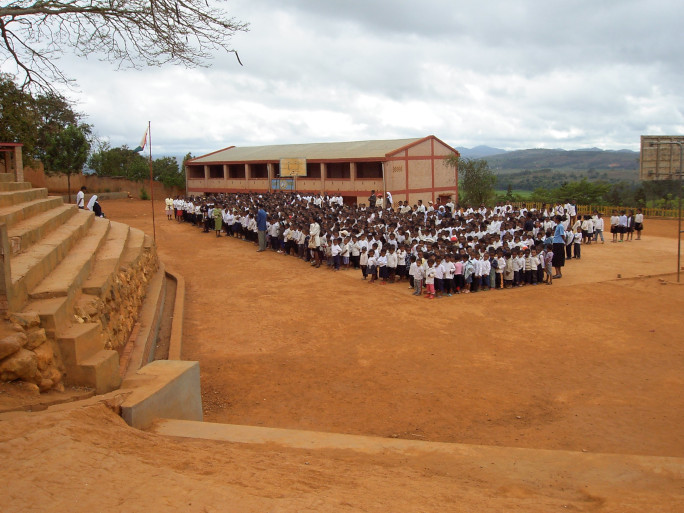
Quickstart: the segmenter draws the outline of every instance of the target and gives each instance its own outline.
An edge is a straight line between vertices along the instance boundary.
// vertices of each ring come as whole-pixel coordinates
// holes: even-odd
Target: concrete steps
[[[15,224],[8,232],[13,255],[25,251],[48,234],[63,224],[78,212],[78,208],[74,205],[61,205],[23,220]]]
[[[41,198],[17,205],[0,208],[0,223],[6,223],[9,229],[23,220],[58,207],[64,204],[61,197],[51,197]]]
[[[73,325],[58,332],[56,336],[66,370],[67,384],[94,388],[97,395],[117,389],[120,384],[119,369],[119,354],[115,351],[102,349],[102,340],[100,323],[84,323]]]
[[[131,227],[126,247],[121,259],[120,266],[123,270],[129,267],[134,266],[142,255],[145,245],[145,235],[143,231]]]
[[[46,277],[28,293],[31,299],[41,299],[54,297],[67,296],[80,289],[83,282],[91,271],[97,252],[105,240],[110,224],[107,219],[95,218],[87,234],[78,241],[76,245]]]
[[[13,191],[27,190],[32,188],[31,182],[0,182],[0,191],[6,192]]]
[[[104,336],[100,322],[82,322],[82,318],[73,316],[77,305],[87,299],[93,301],[106,298],[119,271],[135,266],[151,243],[142,230],[132,229],[127,225],[95,217],[92,212],[80,210],[74,205],[64,204],[62,197],[47,197],[47,189],[31,188],[30,182],[17,183],[12,174],[0,174],[0,222],[6,225],[6,239],[2,242],[10,251],[9,258],[4,260],[8,310],[36,314],[47,336],[55,341],[59,347],[66,373],[65,383],[94,388],[98,395],[118,388],[121,380],[119,354],[116,350],[104,350]]]
[[[63,224],[26,251],[15,256],[11,260],[11,276],[14,293],[13,304],[24,304],[28,298],[30,293],[46,276],[52,272],[86,233],[94,221],[94,213],[80,211]]]
[[[93,267],[89,275],[83,284],[82,289],[84,293],[89,294],[103,298],[108,291],[117,272],[124,254],[129,236],[130,231],[130,227],[122,223],[111,222],[109,231],[105,242],[98,253]]]
[[[24,307],[23,312],[27,313],[34,312],[38,314],[41,322],[41,326],[45,329],[47,336],[51,338],[56,338],[58,327],[59,329],[69,326],[73,312],[73,298],[65,297],[59,297],[55,298],[43,299],[31,301]]]
[[[47,188],[35,188],[37,189],[32,189],[16,191],[8,191],[0,192],[0,207],[11,206],[42,198],[46,198],[48,193]]]

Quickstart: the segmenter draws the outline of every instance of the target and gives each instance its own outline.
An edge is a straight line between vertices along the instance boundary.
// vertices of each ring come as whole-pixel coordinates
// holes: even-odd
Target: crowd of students
[[[490,290],[552,283],[560,277],[568,259],[581,259],[581,245],[605,241],[603,236],[604,222],[600,213],[578,217],[575,203],[544,205],[538,210],[516,209],[510,204],[498,204],[494,207],[463,208],[451,202],[439,205],[418,203],[412,206],[401,200],[395,208],[390,194],[382,207],[371,197],[368,205],[346,205],[340,196],[313,195],[277,192],[220,194],[206,197],[166,198],[167,219],[191,223],[219,237],[224,235],[257,243],[261,231],[271,250],[284,255],[292,255],[319,267],[324,264],[333,271],[360,270],[362,278],[370,283],[407,282],[415,295],[422,295],[424,286],[427,299]],[[610,230],[614,241],[632,240],[634,230],[639,240],[644,223],[640,209],[636,215],[615,212],[611,219]],[[267,222],[260,231],[257,223],[260,211],[267,212]]]

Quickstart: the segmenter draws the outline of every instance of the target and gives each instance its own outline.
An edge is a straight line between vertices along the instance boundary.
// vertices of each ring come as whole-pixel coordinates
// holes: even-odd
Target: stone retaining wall
[[[121,351],[127,340],[137,320],[141,306],[146,294],[148,283],[158,268],[159,264],[155,246],[144,247],[142,254],[134,264],[117,272],[104,299],[89,295],[83,294],[74,308],[73,322],[100,322],[102,329],[103,348]],[[52,339],[47,337],[44,329],[40,327],[40,319],[36,313],[12,313],[7,315],[7,319],[11,324],[14,333],[0,339],[0,381],[23,380],[43,392],[52,389],[63,391],[64,367],[57,343]]]
[[[11,381],[19,379],[32,385],[41,391],[55,389],[60,391],[64,390],[63,382],[64,368],[59,350],[55,341],[47,337],[44,329],[40,327],[40,320],[37,313],[12,313],[7,316],[15,333],[0,339],[0,381]]]
[[[151,246],[144,249],[143,253],[135,264],[127,269],[119,270],[114,278],[110,288],[103,299],[93,296],[84,294],[75,309],[75,322],[100,322],[103,334],[104,349],[116,349],[120,354],[138,318],[141,307],[146,294],[149,282],[159,266],[159,262],[155,248]]]

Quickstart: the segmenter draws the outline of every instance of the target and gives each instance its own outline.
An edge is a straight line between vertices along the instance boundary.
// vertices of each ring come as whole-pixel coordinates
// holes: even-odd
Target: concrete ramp
[[[521,482],[538,481],[541,468],[551,482],[556,475],[577,483],[586,482],[592,486],[647,487],[661,481],[676,482],[684,479],[684,458],[677,458],[535,449],[418,441],[309,431],[221,424],[183,420],[167,420],[159,419],[148,430],[161,435],[244,444],[267,444],[310,451],[352,451],[372,457],[376,455],[405,457],[411,460],[415,458],[439,458],[446,466],[450,461],[456,467],[470,467],[474,469],[484,469]],[[684,499],[684,486],[681,493]]]

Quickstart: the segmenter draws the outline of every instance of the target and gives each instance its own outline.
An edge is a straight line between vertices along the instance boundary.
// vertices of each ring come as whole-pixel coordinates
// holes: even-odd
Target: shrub
[[[145,188],[143,186],[140,190],[140,199],[143,200],[149,200],[150,198]]]

